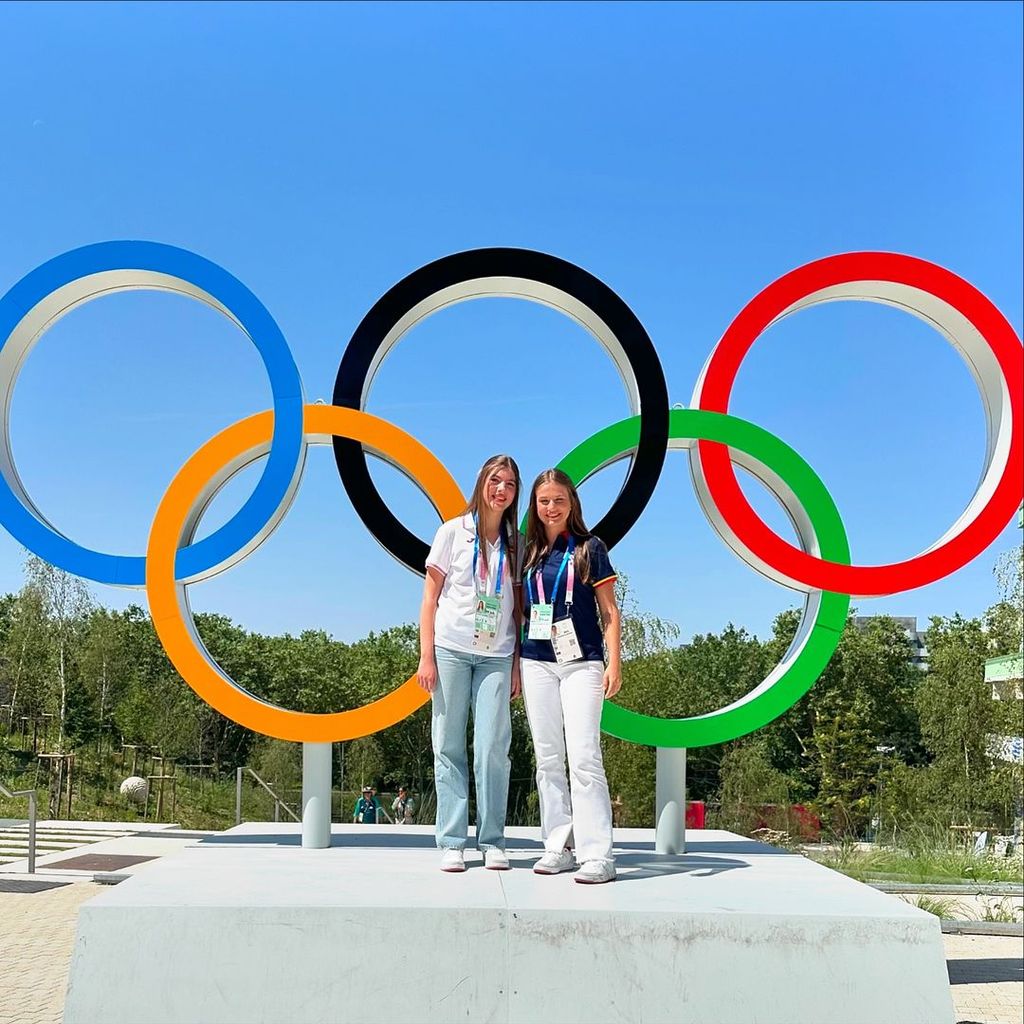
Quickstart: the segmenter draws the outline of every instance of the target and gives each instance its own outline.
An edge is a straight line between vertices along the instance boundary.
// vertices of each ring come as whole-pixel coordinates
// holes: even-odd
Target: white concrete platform
[[[168,856],[175,846],[193,845],[194,838],[221,833],[183,831],[174,823],[89,822],[45,819],[37,823],[36,878],[43,875],[60,877],[64,880],[93,877],[94,870],[80,870],[62,867],[62,862],[77,854],[107,854],[148,857]],[[0,831],[0,843],[6,842],[8,836],[19,835],[17,856],[0,857],[0,878],[19,877],[28,872],[28,826],[22,823],[19,827]],[[133,872],[145,865],[134,865],[119,870]]]
[[[579,886],[569,874],[542,878],[529,870],[541,851],[536,829],[509,829],[510,872],[487,872],[474,852],[465,874],[443,874],[429,827],[335,825],[330,849],[302,850],[298,825],[248,824],[197,843],[94,898],[80,910],[64,1024],[305,1024],[309,1022],[503,1022],[719,1024],[951,1024],[953,1012],[938,918],[797,856],[721,831],[690,832],[685,856],[655,856],[650,830],[616,830],[619,880],[603,886]]]

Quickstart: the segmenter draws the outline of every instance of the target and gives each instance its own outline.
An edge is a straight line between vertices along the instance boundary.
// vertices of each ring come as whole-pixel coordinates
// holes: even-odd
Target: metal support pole
[[[331,793],[332,771],[332,743],[303,743],[302,829],[302,848],[321,849],[331,846]]]
[[[235,808],[236,826],[241,824],[242,785],[243,771],[245,770],[241,767],[236,768],[236,791]]]
[[[686,748],[662,748],[656,748],[656,811],[655,852],[659,854],[685,854],[686,770]]]

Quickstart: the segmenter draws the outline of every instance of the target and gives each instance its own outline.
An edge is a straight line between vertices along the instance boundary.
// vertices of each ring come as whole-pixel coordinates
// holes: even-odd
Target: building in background
[[[855,627],[862,631],[868,628],[869,624],[873,621],[880,618],[889,618],[899,625],[903,627],[912,647],[911,662],[917,668],[923,671],[928,670],[928,652],[924,640],[923,634],[918,632],[917,623],[917,618],[912,616],[853,616],[853,622]]]

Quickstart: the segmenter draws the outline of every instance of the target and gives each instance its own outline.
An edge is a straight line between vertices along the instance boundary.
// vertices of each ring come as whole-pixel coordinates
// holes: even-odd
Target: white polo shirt
[[[446,522],[438,529],[426,561],[426,568],[434,567],[445,575],[438,603],[434,631],[434,645],[464,653],[481,654],[472,647],[477,596],[473,576],[473,551],[476,534],[473,517],[466,515]],[[514,616],[514,579],[519,578],[523,546],[521,542],[518,546],[520,566],[513,567],[507,551],[502,584],[500,617],[494,646],[487,656],[498,657],[512,655],[515,647]],[[487,558],[488,568],[487,594],[494,595],[496,586],[500,544],[491,545],[483,540],[478,558]]]

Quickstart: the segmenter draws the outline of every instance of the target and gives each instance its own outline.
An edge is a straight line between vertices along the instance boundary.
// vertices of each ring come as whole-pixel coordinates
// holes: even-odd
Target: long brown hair
[[[542,472],[533,483],[529,499],[525,537],[526,541],[526,550],[524,562],[524,573],[532,571],[548,551],[546,531],[536,511],[536,493],[540,486],[551,483],[564,487],[569,496],[570,509],[566,525],[568,530],[577,542],[574,557],[574,572],[581,582],[589,583],[589,549],[585,541],[592,536],[583,519],[581,504],[576,488],[569,476],[559,469],[549,469]]]
[[[513,580],[518,583],[519,579],[517,574],[519,537],[518,526],[518,505],[521,488],[521,475],[517,464],[511,456],[504,454],[498,454],[487,459],[479,471],[469,502],[460,514],[465,515],[470,514],[476,516],[478,536],[480,518],[485,506],[486,485],[492,475],[500,469],[508,469],[513,473],[515,484],[515,496],[503,513],[499,526],[499,535],[505,535],[507,558]]]

